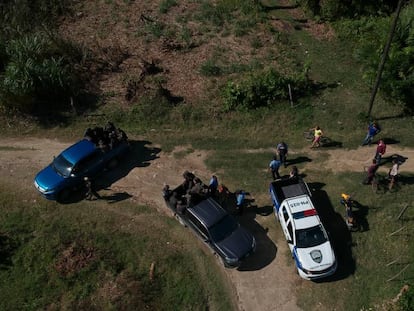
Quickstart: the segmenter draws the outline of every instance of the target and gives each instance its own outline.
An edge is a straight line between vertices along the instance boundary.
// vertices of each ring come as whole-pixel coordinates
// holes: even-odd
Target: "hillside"
[[[401,103],[392,102],[378,94],[372,115],[383,127],[379,136],[389,145],[379,172],[381,179],[380,191],[360,184],[375,152],[375,145],[360,147],[368,121],[366,114],[370,91],[361,66],[355,59],[351,43],[338,37],[338,24],[312,21],[291,1],[245,1],[222,1],[164,0],[156,1],[104,0],[106,1],[71,1],[71,12],[59,18],[59,34],[80,49],[83,57],[76,68],[87,77],[86,90],[93,104],[86,105],[81,97],[75,99],[72,109],[58,116],[46,113],[46,118],[5,117],[0,145],[0,173],[5,177],[1,184],[0,246],[6,245],[5,258],[0,261],[5,299],[2,303],[5,309],[23,305],[28,309],[165,310],[238,310],[242,311],[305,310],[400,310],[391,302],[406,284],[412,285],[414,248],[410,240],[414,212],[411,205],[414,182],[412,119]],[[250,193],[245,215],[235,217],[257,237],[257,252],[242,270],[225,270],[203,244],[177,223],[164,205],[160,190],[165,184],[178,185],[184,170],[194,171],[206,181],[213,173],[232,191],[243,189]],[[292,164],[296,165],[312,190],[334,244],[339,262],[338,274],[327,280],[309,283],[297,275],[283,233],[275,220],[268,192],[270,178],[268,164],[275,152],[276,143],[283,140],[288,143],[290,167],[281,169],[281,175],[287,175]],[[110,120],[126,130],[133,146],[131,153],[121,165],[122,178],[100,190],[103,200],[91,202],[81,201],[63,205],[40,198],[33,185],[33,176],[64,148],[79,138],[87,126],[103,124]],[[225,109],[224,87],[232,83],[251,86],[251,97],[266,91],[254,83],[272,70],[280,74],[279,78],[305,76],[311,82],[309,95],[297,92],[265,103],[253,109]],[[357,214],[362,224],[360,232],[351,232],[346,228],[339,199],[342,192],[351,193],[360,206]],[[398,186],[390,192],[386,178],[393,153],[406,157]],[[319,124],[332,143],[319,149],[312,149],[302,133]],[[155,265],[155,276],[148,276],[148,268]],[[270,75],[270,83],[279,77]],[[412,294],[405,303],[410,306]]]

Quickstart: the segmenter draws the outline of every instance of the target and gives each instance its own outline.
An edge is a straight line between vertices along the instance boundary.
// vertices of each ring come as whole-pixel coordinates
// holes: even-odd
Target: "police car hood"
[[[305,248],[295,248],[295,251],[302,267],[307,270],[312,271],[324,270],[334,265],[336,261],[334,252],[329,241],[324,243],[313,247]]]

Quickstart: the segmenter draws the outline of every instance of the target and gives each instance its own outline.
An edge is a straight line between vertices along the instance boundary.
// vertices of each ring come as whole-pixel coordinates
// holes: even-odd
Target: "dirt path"
[[[246,271],[225,270],[234,285],[239,304],[239,310],[246,311],[257,311],[284,310],[289,311],[300,310],[293,295],[295,285],[299,282],[303,282],[296,274],[286,255],[288,251],[286,241],[278,239],[272,229],[268,232],[263,230],[265,218],[258,215],[255,220],[258,224],[257,228],[265,239],[259,239],[257,256],[267,257],[269,252],[269,247],[274,248],[274,256],[259,268]],[[204,162],[208,154],[202,151],[194,151],[181,158],[176,157],[172,154],[166,154],[161,151],[156,153],[148,164],[134,168],[123,178],[114,183],[109,190],[102,191],[104,195],[106,191],[115,192],[127,192],[135,201],[152,206],[161,212],[168,213],[161,195],[161,189],[165,183],[175,185],[181,182],[182,172],[187,169],[193,171],[206,181],[211,173],[207,169]],[[0,174],[10,181],[22,184],[32,195],[33,200],[41,200],[33,186],[33,177],[36,172],[50,162],[51,158],[69,145],[55,140],[41,139],[32,138],[19,140],[11,139],[0,139]],[[362,171],[363,167],[368,165],[373,155],[374,147],[361,147],[354,150],[336,149],[332,150],[307,150],[310,157],[317,156],[317,152],[328,154],[327,159],[323,164],[324,169],[335,171]],[[398,153],[408,158],[402,169],[408,172],[414,172],[414,150],[393,145],[389,145],[387,151],[388,155]],[[153,145],[147,145],[148,150],[155,150]],[[180,150],[187,150],[185,146]],[[181,151],[177,148],[175,152]]]

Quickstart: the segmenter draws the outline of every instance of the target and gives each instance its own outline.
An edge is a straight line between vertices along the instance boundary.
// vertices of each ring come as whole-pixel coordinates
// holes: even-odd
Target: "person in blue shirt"
[[[269,170],[270,170],[272,174],[273,180],[279,179],[281,178],[279,173],[279,169],[281,165],[281,162],[277,160],[277,158],[278,157],[274,156],[272,161],[270,162],[269,166]]]
[[[209,192],[212,196],[215,196],[217,193],[218,185],[218,181],[217,176],[213,175],[212,176],[210,180],[208,188]]]
[[[362,146],[371,144],[374,136],[378,134],[381,130],[377,123],[375,121],[371,123],[370,123],[367,130],[367,134],[363,142],[362,141]]]
[[[236,190],[235,194],[236,196],[236,210],[237,210],[239,215],[241,215],[243,212],[243,205],[245,198],[246,193],[242,190]]]

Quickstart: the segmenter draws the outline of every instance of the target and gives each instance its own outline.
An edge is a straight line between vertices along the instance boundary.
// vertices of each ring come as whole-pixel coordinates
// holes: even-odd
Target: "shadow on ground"
[[[313,160],[305,156],[300,156],[295,158],[290,158],[286,161],[288,166],[299,164],[299,163],[310,162]]]
[[[355,262],[352,253],[352,237],[342,215],[338,214],[334,209],[332,204],[326,192],[323,190],[324,184],[320,183],[310,183],[309,186],[313,193],[312,200],[317,210],[323,224],[328,232],[338,263],[338,267],[336,272],[333,276],[319,280],[318,282],[328,282],[343,279],[355,272]]]
[[[152,143],[148,141],[138,141],[130,140],[130,151],[120,159],[114,168],[105,170],[100,174],[92,179],[94,183],[94,189],[99,193],[100,190],[111,190],[110,188],[112,184],[126,176],[135,168],[146,167],[150,165],[152,161],[156,159],[161,150],[160,148],[150,146]],[[129,198],[132,196],[126,192],[116,193],[100,197],[100,199],[106,200],[110,203],[115,203]],[[73,203],[78,202],[84,199],[86,188],[81,187],[72,192],[70,199],[60,203]]]
[[[150,146],[152,143],[148,141],[130,141],[130,149],[129,153],[125,156],[116,168],[103,173],[99,178],[99,182],[97,182],[97,190],[110,187],[113,183],[128,175],[131,170],[138,167],[146,167],[150,165],[151,161],[155,160],[162,149],[155,147]]]
[[[18,247],[18,243],[7,234],[5,233],[0,233],[0,269],[8,269],[6,268],[13,265],[12,257]]]
[[[241,225],[254,235],[256,242],[256,250],[254,254],[244,260],[243,264],[237,269],[240,271],[250,271],[259,270],[268,265],[275,259],[277,252],[277,247],[268,236],[268,228],[263,228],[256,220],[256,215],[259,214],[265,216],[272,214],[272,207],[268,206],[258,207],[248,193],[246,191],[246,198],[244,201],[241,215],[236,206],[236,194],[229,191],[223,199],[223,195],[218,199],[221,205],[226,208],[229,213],[234,215]]]

